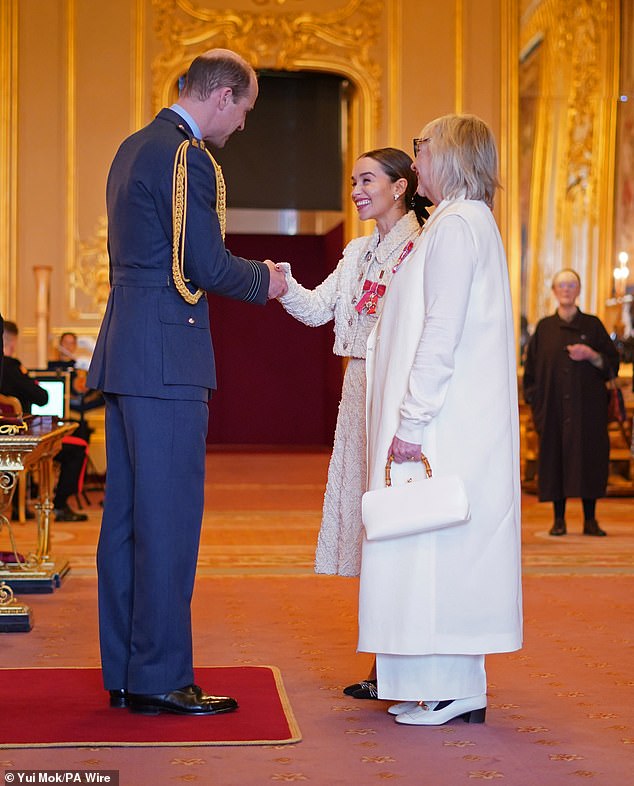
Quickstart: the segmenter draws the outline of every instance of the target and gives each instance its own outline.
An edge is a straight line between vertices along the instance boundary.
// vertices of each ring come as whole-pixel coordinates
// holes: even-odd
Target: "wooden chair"
[[[0,394],[0,411],[3,414],[7,414],[14,417],[21,417],[23,414],[22,406],[18,398],[8,395]]]

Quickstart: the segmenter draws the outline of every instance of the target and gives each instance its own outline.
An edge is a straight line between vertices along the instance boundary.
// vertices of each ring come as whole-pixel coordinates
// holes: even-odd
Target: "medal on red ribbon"
[[[380,283],[384,275],[384,271],[380,271],[378,281],[364,280],[362,288],[362,294],[355,306],[356,311],[360,314],[364,311],[370,315],[376,314],[379,299],[384,295],[387,288],[386,284]],[[392,273],[395,274],[403,262],[412,250],[414,246],[413,241],[409,241],[403,249],[396,263],[392,269]]]

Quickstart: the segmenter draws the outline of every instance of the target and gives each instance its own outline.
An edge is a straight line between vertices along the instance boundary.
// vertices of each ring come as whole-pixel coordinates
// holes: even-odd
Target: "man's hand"
[[[264,264],[266,264],[270,272],[270,279],[268,293],[268,298],[271,299],[277,298],[287,293],[288,288],[284,271],[277,268],[275,264],[270,260],[264,260]]]
[[[402,440],[395,436],[393,439],[388,452],[388,456],[393,455],[394,457],[394,461],[398,464],[411,460],[420,461],[421,451],[421,445],[407,442]]]

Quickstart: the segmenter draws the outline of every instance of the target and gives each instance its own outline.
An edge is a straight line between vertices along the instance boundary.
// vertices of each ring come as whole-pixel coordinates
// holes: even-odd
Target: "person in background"
[[[318,326],[334,320],[334,352],[347,360],[324,501],[322,521],[317,543],[315,569],[317,573],[358,576],[360,568],[362,534],[361,499],[366,487],[366,449],[365,416],[366,379],[365,361],[367,338],[377,321],[395,270],[406,261],[420,230],[420,224],[427,214],[422,203],[417,203],[417,213],[412,209],[417,183],[410,157],[400,149],[383,148],[363,153],[354,164],[351,180],[351,197],[362,220],[376,222],[371,235],[354,239],[344,249],[342,258],[333,272],[312,291],[301,286],[292,275],[288,264],[280,263],[287,273],[288,293],[279,299],[286,311],[304,324]],[[376,698],[376,678],[373,670],[368,678],[345,688],[343,692],[356,698]]]
[[[101,392],[89,389],[86,382],[86,377],[91,355],[78,352],[78,336],[73,332],[68,331],[61,334],[57,348],[57,359],[48,362],[49,369],[65,369],[71,371],[71,385],[70,408],[73,412],[78,413],[83,427],[82,437],[89,440],[89,432],[83,423],[84,412],[104,406],[104,400]]]
[[[58,357],[60,362],[67,362],[69,366],[74,367],[77,359],[77,348],[78,344],[77,335],[72,332],[63,332],[60,337],[57,349]]]
[[[88,374],[87,386],[104,392],[107,460],[106,487],[102,525],[97,552],[100,640],[104,687],[110,693],[110,705],[149,715],[167,712],[193,716],[231,712],[239,705],[232,697],[210,695],[194,682],[191,618],[191,605],[203,511],[208,404],[216,379],[206,291],[260,305],[286,291],[285,277],[270,260],[259,262],[234,256],[224,247],[225,182],[208,146],[222,148],[233,133],[243,129],[247,114],[254,106],[258,92],[256,73],[240,56],[228,50],[214,49],[194,59],[187,73],[184,88],[177,102],[121,144],[109,171],[106,194],[111,291]]]
[[[359,651],[376,652],[378,697],[397,701],[388,709],[400,725],[438,726],[458,716],[469,722],[484,722],[487,704],[485,654],[517,650],[522,644],[520,537],[519,425],[513,316],[506,258],[492,210],[497,181],[497,152],[491,129],[480,119],[470,115],[446,115],[427,124],[414,144],[418,191],[436,205],[409,259],[394,276],[379,321],[368,341],[368,488],[384,487],[386,462],[391,455],[397,465],[413,460],[421,468],[421,452],[427,456],[436,475],[457,474],[463,479],[470,505],[471,519],[461,526],[405,537],[363,542],[359,604]]]
[[[558,303],[556,313],[539,321],[528,345],[523,382],[525,401],[530,404],[539,438],[538,473],[538,500],[553,502],[554,522],[549,532],[550,536],[563,536],[567,531],[565,516],[567,497],[578,497],[582,499],[584,521],[582,534],[592,536],[605,536],[606,532],[599,525],[596,518],[596,500],[605,495],[609,470],[608,403],[607,380],[618,375],[619,355],[601,321],[595,316],[582,313],[576,304],[581,288],[580,276],[573,269],[564,269],[555,274],[551,289]]]
[[[6,321],[4,325],[3,340],[4,363],[0,393],[17,397],[25,413],[30,413],[33,405],[44,406],[48,400],[48,393],[29,375],[27,370],[15,356],[19,331],[15,322]],[[55,521],[75,522],[86,521],[87,515],[76,511],[71,508],[68,501],[70,497],[78,493],[81,475],[86,459],[86,447],[71,438],[67,443],[62,443],[62,448],[53,459],[59,464],[60,470],[53,501]],[[27,517],[33,517],[32,513],[27,513]]]

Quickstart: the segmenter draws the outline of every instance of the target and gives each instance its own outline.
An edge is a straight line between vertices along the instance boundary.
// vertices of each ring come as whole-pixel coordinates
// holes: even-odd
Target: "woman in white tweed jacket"
[[[354,239],[347,245],[335,270],[314,290],[306,290],[292,276],[289,265],[282,263],[287,272],[288,293],[279,299],[286,311],[306,325],[318,326],[334,319],[334,353],[348,359],[344,380],[324,502],[323,515],[316,553],[315,571],[319,573],[355,576],[359,574],[362,533],[361,498],[366,488],[365,363],[367,339],[381,310],[383,297],[397,265],[403,264],[420,229],[416,213],[411,209],[417,186],[410,156],[394,147],[365,152],[356,162],[352,174],[352,198],[362,220],[374,220],[376,225],[371,235]]]

